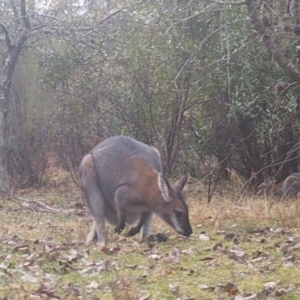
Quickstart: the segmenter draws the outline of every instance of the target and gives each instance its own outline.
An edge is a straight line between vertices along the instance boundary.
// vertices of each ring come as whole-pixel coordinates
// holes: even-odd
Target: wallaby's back
[[[103,192],[104,196],[107,201],[111,201],[113,199],[115,191],[118,187],[125,184],[132,185],[137,183],[147,173],[157,173],[161,172],[161,164],[159,155],[154,148],[126,136],[115,136],[104,141],[94,148],[91,152],[94,158],[95,168],[98,176],[98,180]]]
[[[268,183],[270,184],[264,183],[260,185],[258,193],[259,195],[265,192],[268,194],[273,194],[282,197],[286,197],[291,196],[293,197],[297,195],[297,194],[300,190],[300,172],[296,172],[286,177],[286,179],[276,184]]]

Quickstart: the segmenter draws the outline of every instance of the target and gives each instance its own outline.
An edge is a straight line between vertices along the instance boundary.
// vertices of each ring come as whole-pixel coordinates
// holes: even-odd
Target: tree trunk
[[[7,153],[6,151],[7,149],[6,144],[7,146],[7,141],[5,131],[6,124],[5,119],[5,114],[2,107],[1,106],[0,113],[0,192],[7,192],[9,187],[9,181],[7,163]],[[3,95],[1,95],[1,100],[3,99]]]
[[[16,44],[12,45],[9,40],[7,40],[8,54],[4,64],[1,76],[0,85],[0,193],[7,193],[9,188],[9,178],[7,160],[7,153],[9,137],[8,134],[9,119],[8,121],[9,101],[9,97],[12,79],[15,68],[19,57],[25,43],[27,39],[27,35],[23,34],[18,40]]]

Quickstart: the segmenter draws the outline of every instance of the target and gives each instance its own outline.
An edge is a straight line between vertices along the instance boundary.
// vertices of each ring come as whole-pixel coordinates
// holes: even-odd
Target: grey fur
[[[189,221],[188,210],[182,195],[182,191],[188,178],[186,175],[172,186],[168,182],[162,175],[162,169],[159,151],[152,147],[128,137],[122,136],[116,136],[103,141],[99,144],[88,154],[83,159],[79,168],[79,172],[81,187],[88,207],[93,219],[93,225],[86,239],[87,244],[97,235],[98,242],[103,243],[107,242],[105,227],[105,221],[116,226],[115,231],[121,233],[126,223],[130,224],[139,221],[136,227],[133,227],[128,233],[129,236],[136,234],[142,229],[142,240],[144,240],[151,234],[153,215],[154,213],[158,215],[178,232],[186,236],[190,235],[192,231]],[[178,211],[182,212],[182,218],[173,222],[176,210],[178,216]]]

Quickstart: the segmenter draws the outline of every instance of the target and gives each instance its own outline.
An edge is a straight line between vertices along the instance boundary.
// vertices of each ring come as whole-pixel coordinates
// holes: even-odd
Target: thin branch
[[[40,201],[27,199],[22,197],[15,197],[14,200],[31,205],[36,205],[45,210],[44,212],[48,212],[56,214],[63,214],[61,213],[68,214],[75,214],[79,212],[82,213],[88,211],[85,209],[79,209],[81,210],[75,209],[60,209],[54,208]]]
[[[62,20],[54,16],[53,16],[46,14],[37,13],[33,13],[29,15],[26,15],[26,17],[27,19],[31,17],[42,17],[56,20],[57,21],[62,21]],[[24,18],[22,15],[21,17],[17,17],[14,21],[18,21],[22,19],[24,19]]]
[[[10,51],[12,47],[11,41],[9,35],[8,31],[4,24],[0,23],[0,26],[5,35],[6,45],[7,45],[8,51]]]
[[[31,30],[31,25],[29,19],[27,15],[26,6],[26,0],[20,0],[20,8],[21,14],[25,27],[27,30]]]
[[[296,66],[283,56],[279,49],[275,43],[274,44],[270,35],[268,35],[262,22],[258,17],[257,12],[257,6],[256,1],[250,0],[246,0],[246,4],[248,9],[248,14],[255,29],[261,37],[261,40],[265,45],[270,54],[274,57],[274,59],[283,70],[289,76],[299,84],[300,84],[300,71]]]
[[[199,15],[205,12],[212,6],[214,5],[210,5],[210,6],[204,8],[204,9],[197,13],[193,15],[191,15],[185,18],[179,20],[172,23],[167,30],[166,29],[165,35],[168,34],[168,33],[173,26],[186,21]]]
[[[242,5],[246,3],[246,1],[240,2],[231,2],[216,0],[210,0],[211,2],[220,4],[235,5]]]
[[[10,4],[12,8],[15,20],[17,20],[19,16],[18,13],[18,11],[14,3],[14,0],[10,0]],[[19,24],[18,20],[17,23],[18,24]]]

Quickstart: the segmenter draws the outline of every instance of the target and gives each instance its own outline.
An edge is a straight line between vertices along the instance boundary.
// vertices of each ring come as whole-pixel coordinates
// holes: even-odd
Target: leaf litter
[[[163,232],[167,232],[171,239],[166,243],[155,243],[141,244],[138,237],[128,238],[109,232],[110,244],[100,251],[95,243],[87,246],[83,242],[91,222],[85,208],[71,204],[62,208],[57,205],[51,208],[51,204],[41,200],[33,200],[21,205],[19,201],[9,203],[3,202],[0,212],[1,223],[0,243],[0,299],[137,299],[232,299],[236,300],[251,299],[280,299],[286,295],[300,297],[300,277],[297,271],[300,265],[300,230],[292,227],[276,226],[272,223],[267,226],[257,223],[257,227],[251,225],[252,229],[242,230],[232,222],[227,224],[218,222],[218,229],[212,224],[213,218],[211,210],[209,219],[204,216],[200,226],[194,228],[194,238],[184,239],[175,235],[164,225],[159,225]]]

